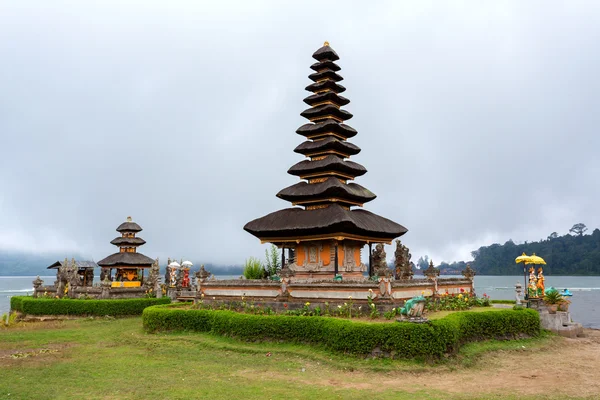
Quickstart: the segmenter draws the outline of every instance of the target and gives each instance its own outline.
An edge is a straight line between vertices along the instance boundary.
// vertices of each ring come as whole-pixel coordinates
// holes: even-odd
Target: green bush
[[[516,302],[516,300],[491,300],[491,303],[494,304],[515,304]]]
[[[246,279],[261,279],[265,276],[265,271],[260,261],[261,260],[251,257],[245,261],[245,265],[244,267],[243,274]]]
[[[92,315],[101,316],[108,315],[113,316],[136,315],[140,315],[146,307],[171,303],[169,298],[108,299],[102,300],[57,299],[37,298],[21,296],[16,296],[11,298],[11,310],[20,312],[27,315]]]
[[[461,344],[473,340],[514,338],[522,335],[535,336],[540,332],[539,316],[534,310],[485,312],[472,313],[468,312],[458,312],[445,318],[421,324],[405,322],[399,323],[369,323],[326,317],[312,317],[281,315],[252,315],[223,310],[177,309],[162,306],[146,308],[142,313],[144,329],[149,332],[166,331],[190,331],[205,332],[247,340],[279,340],[295,342],[320,344],[332,350],[359,355],[369,355],[377,348],[396,357],[408,358],[421,357],[440,357],[444,354],[457,351]]]

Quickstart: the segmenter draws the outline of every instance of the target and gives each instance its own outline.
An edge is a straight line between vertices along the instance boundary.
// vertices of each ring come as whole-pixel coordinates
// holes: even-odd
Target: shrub
[[[16,296],[11,298],[11,309],[29,315],[92,315],[101,316],[108,315],[112,316],[135,315],[140,315],[145,308],[150,306],[171,303],[169,298],[108,299],[102,300],[57,299],[35,298],[31,297]]]
[[[261,279],[264,277],[265,273],[264,269],[260,261],[256,258],[251,257],[245,261],[245,265],[244,267],[243,274],[246,279]]]
[[[266,259],[265,264],[265,269],[268,277],[273,277],[277,274],[281,267],[281,260],[279,256],[277,247],[272,244],[270,248],[270,251],[266,249],[265,252]]]
[[[396,323],[369,323],[315,316],[311,317],[283,315],[253,315],[224,310],[184,309],[176,309],[163,306],[156,306],[145,309],[142,314],[144,329],[149,332],[166,331],[189,331],[206,332],[248,340],[279,340],[295,342],[320,344],[332,350],[359,355],[369,355],[377,348],[396,357],[410,358],[417,357],[440,357],[444,354],[457,351],[462,343],[473,340],[514,338],[522,335],[535,336],[540,332],[539,315],[533,310],[485,312],[476,313],[460,312],[441,319],[420,324],[406,322]]]
[[[515,304],[516,302],[516,300],[491,300],[490,302],[493,304]]]

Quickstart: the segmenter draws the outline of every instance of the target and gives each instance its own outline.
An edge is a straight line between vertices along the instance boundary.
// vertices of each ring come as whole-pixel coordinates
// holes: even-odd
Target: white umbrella
[[[192,267],[193,265],[194,264],[190,261],[184,261],[181,265],[184,267]]]
[[[168,267],[173,268],[180,268],[180,264],[175,261],[171,262],[168,266]]]

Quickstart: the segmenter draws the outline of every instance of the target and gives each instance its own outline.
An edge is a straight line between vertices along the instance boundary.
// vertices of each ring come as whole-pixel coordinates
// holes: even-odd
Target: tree
[[[556,232],[552,232],[548,237],[547,239],[550,240],[558,238],[558,233]]]
[[[425,270],[428,268],[429,262],[429,258],[426,254],[425,256],[421,256],[417,261],[417,268],[421,270]]]
[[[265,251],[266,260],[265,265],[265,270],[268,277],[271,277],[276,275],[281,265],[281,262],[279,257],[278,250],[276,246],[272,244],[270,248],[270,252],[267,248]]]
[[[585,224],[581,223],[578,223],[574,225],[573,226],[569,231],[579,236],[581,236],[588,230]]]

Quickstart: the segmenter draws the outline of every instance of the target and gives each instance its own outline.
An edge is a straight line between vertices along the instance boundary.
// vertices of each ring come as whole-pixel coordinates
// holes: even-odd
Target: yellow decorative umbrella
[[[515,261],[517,264],[522,262],[523,264],[524,278],[524,289],[526,292],[527,288],[527,282],[526,267],[525,265],[530,263],[531,257],[526,255],[523,251],[523,254],[515,259]]]
[[[535,255],[535,252],[533,255],[529,257],[529,261],[525,262],[528,264],[541,264],[546,265],[546,263],[544,259],[540,257]]]

